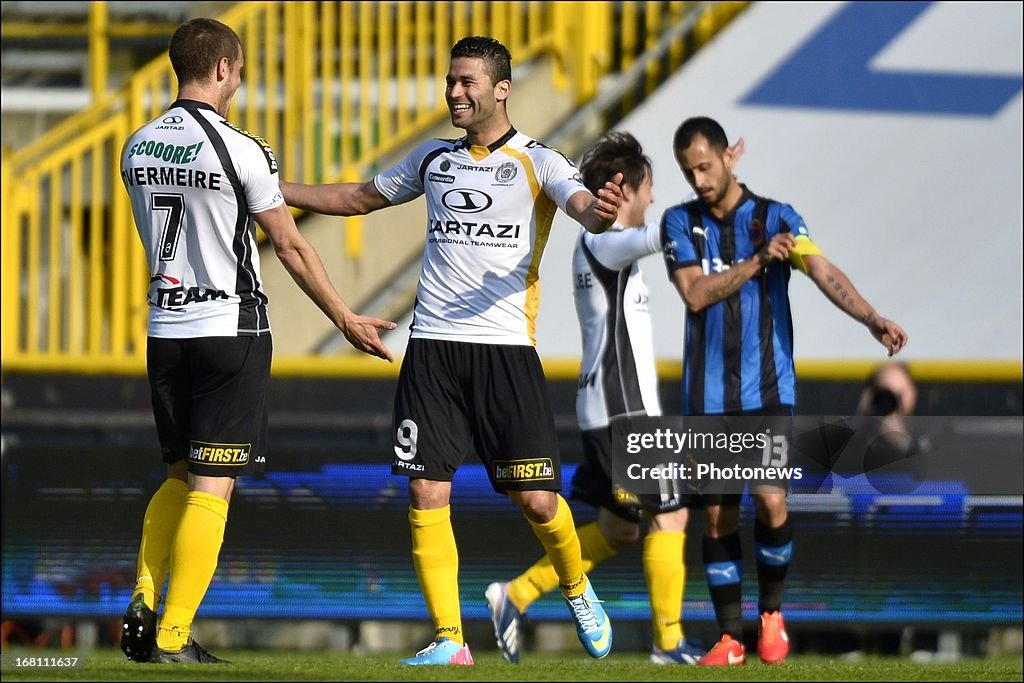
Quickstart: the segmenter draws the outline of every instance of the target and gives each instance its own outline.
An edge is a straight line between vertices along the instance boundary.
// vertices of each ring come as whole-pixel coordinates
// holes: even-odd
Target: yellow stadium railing
[[[612,61],[613,42],[625,25],[636,25],[639,14],[644,15],[645,41],[619,40],[614,52],[624,59],[641,50],[689,10],[705,11],[711,25],[721,25],[746,3],[608,2],[249,2],[238,4],[220,18],[239,33],[246,55],[246,75],[230,114],[236,124],[259,133],[272,144],[282,165],[282,177],[303,182],[328,182],[365,175],[446,117],[447,111],[442,92],[450,45],[461,36],[475,33],[493,35],[508,46],[517,65],[544,54],[556,57],[556,87],[570,87],[578,104],[594,97],[600,77],[621,65]],[[119,175],[120,147],[129,133],[164,110],[176,93],[176,80],[165,53],[135,73],[120,90],[108,93],[37,140],[2,158],[2,214],[3,290],[2,365],[5,370],[57,370],[71,372],[142,372],[144,368],[148,272]],[[346,231],[346,251],[358,255],[362,239],[357,229]]]
[[[154,37],[166,38],[177,26],[163,21],[147,21],[138,19],[120,20],[110,16],[110,2],[96,0],[88,3],[81,3],[86,17],[84,21],[64,20],[33,21],[24,19],[4,21],[0,27],[0,37],[11,40],[24,39],[38,41],[72,41],[83,38],[87,40],[89,58],[88,71],[88,82],[94,103],[106,95],[110,71],[111,39]],[[37,7],[28,9],[46,13],[45,3],[35,3]]]

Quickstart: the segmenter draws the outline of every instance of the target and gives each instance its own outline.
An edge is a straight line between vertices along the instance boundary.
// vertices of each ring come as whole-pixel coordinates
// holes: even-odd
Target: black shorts
[[[614,484],[611,477],[612,469],[612,432],[610,427],[582,431],[584,461],[576,470],[571,485],[571,497],[599,508],[604,508],[621,518],[634,523],[639,523],[641,509],[652,515],[676,511],[682,508],[700,507],[700,497],[682,489],[665,490],[660,494],[634,494]],[[675,481],[663,481],[671,486]]]
[[[561,475],[558,445],[542,367],[534,347],[485,344],[411,338],[400,371],[393,414],[394,456],[391,472],[411,477],[449,482],[468,454],[474,451],[486,467],[492,485],[496,492],[511,490],[561,490]]]
[[[267,426],[267,400],[272,352],[271,335],[255,336],[190,338],[186,339],[147,338],[147,364],[155,421],[165,463],[173,463],[187,459],[189,472],[200,476],[231,477],[263,471],[266,462]]]
[[[760,429],[750,429],[747,421],[743,422],[745,430],[754,431],[770,430],[772,435],[768,454],[759,448],[746,451],[734,461],[734,464],[752,467],[786,467],[791,465],[790,445],[793,437],[793,408],[789,406],[778,406],[756,410],[728,413],[720,416],[724,419],[732,417],[753,418],[764,418],[760,423]],[[742,497],[742,490],[737,491],[737,486],[742,487],[742,483],[733,481],[717,485],[713,484],[701,491],[701,497],[704,505],[738,505]],[[751,488],[761,485],[768,485],[778,488],[780,492],[788,492],[789,486],[788,480],[775,478],[769,479],[755,479],[746,482],[746,486]]]

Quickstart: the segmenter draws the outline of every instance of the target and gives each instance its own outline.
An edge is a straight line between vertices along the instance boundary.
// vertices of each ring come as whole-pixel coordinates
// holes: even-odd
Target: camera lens
[[[885,416],[890,415],[896,412],[899,406],[899,400],[895,393],[888,389],[882,388],[876,388],[874,391],[871,404],[873,412],[872,414],[876,416]]]

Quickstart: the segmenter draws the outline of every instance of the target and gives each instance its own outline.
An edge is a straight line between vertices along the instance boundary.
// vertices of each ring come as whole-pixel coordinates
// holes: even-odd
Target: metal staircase
[[[302,183],[365,179],[412,144],[430,135],[448,117],[440,92],[452,42],[466,34],[492,34],[510,47],[516,68],[534,63],[547,77],[526,100],[536,110],[561,101],[564,112],[548,114],[544,126],[532,126],[531,135],[544,135],[573,111],[594,99],[606,75],[627,68],[637,54],[696,11],[708,26],[721,25],[747,3],[393,2],[296,2],[239,3],[219,18],[239,32],[247,57],[246,77],[231,111],[235,123],[268,138],[282,164],[282,177]],[[120,147],[129,132],[159,113],[173,98],[177,85],[164,52],[87,107],[15,152],[4,151],[2,169],[3,369],[143,373],[147,310],[143,295],[149,277],[118,172]],[[304,233],[328,235],[319,249],[338,288],[356,309],[382,299],[422,245],[420,219],[405,218],[397,208],[375,217],[324,220],[302,219]],[[323,372],[324,363],[313,359],[330,330],[313,306],[295,304],[301,295],[293,285],[272,287],[272,267],[264,272],[274,305],[279,353],[274,369]],[[659,68],[674,70],[689,47],[680,37]],[[363,372],[360,358],[351,367]]]

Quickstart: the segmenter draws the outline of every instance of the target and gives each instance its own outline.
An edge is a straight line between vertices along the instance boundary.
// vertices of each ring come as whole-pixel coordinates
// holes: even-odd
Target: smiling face
[[[456,57],[451,60],[449,72],[446,77],[446,86],[445,95],[451,116],[452,125],[465,130],[469,133],[482,132],[495,125],[507,127],[504,105],[511,84],[506,79],[493,84],[483,58],[469,57]]]

